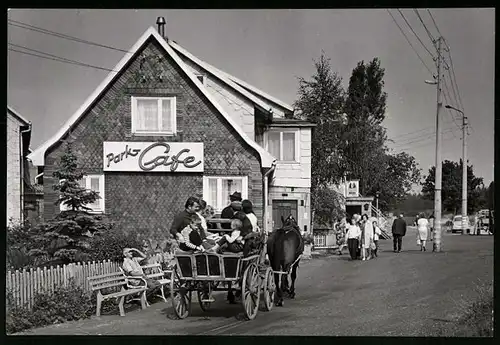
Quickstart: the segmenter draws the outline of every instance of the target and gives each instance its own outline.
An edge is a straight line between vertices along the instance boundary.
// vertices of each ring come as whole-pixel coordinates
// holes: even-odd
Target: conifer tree
[[[112,225],[103,215],[91,213],[92,209],[88,205],[94,203],[100,198],[97,192],[86,189],[80,182],[86,174],[78,167],[77,158],[72,149],[70,144],[66,144],[65,150],[60,159],[59,167],[53,174],[56,181],[53,187],[59,194],[59,199],[54,203],[58,206],[62,205],[62,211],[53,218],[39,225],[38,230],[38,247],[31,250],[30,255],[44,255],[51,261],[55,259],[62,263],[67,263],[87,260],[90,247],[90,240],[96,233],[109,230]]]

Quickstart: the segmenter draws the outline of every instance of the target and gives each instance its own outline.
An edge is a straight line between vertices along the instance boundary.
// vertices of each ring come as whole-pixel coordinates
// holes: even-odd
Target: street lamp
[[[462,132],[463,136],[462,141],[462,149],[463,153],[462,162],[462,234],[464,234],[467,227],[468,220],[467,217],[467,171],[466,148],[466,122],[467,118],[462,110],[456,108],[450,105],[445,105],[445,108],[454,110],[460,112],[462,115]]]

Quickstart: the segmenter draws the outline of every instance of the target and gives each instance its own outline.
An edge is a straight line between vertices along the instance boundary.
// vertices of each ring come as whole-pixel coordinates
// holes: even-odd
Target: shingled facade
[[[108,77],[56,135],[30,155],[35,165],[44,167],[44,218],[51,218],[60,211],[54,204],[59,195],[51,188],[55,182],[52,177],[64,148],[64,142],[70,142],[78,157],[80,166],[87,174],[86,186],[100,192],[102,199],[95,205],[95,211],[108,214],[118,227],[127,232],[167,231],[175,214],[183,209],[186,199],[193,195],[202,197],[219,211],[227,204],[228,192],[239,191],[254,204],[254,209],[260,224],[270,231],[273,225],[273,202],[269,197],[273,193],[281,193],[276,199],[282,198],[286,191],[286,166],[266,150],[266,132],[287,122],[284,115],[294,111],[290,107],[280,104],[236,81],[232,77],[208,65],[201,66],[190,60],[176,43],[161,37],[155,29],[149,28],[131,50],[132,55],[124,57]],[[306,181],[289,185],[291,193],[301,191],[304,195],[294,195],[300,208],[299,225],[308,225],[308,213],[310,179],[310,126],[303,121],[295,130],[299,141],[305,139],[308,143],[297,143],[296,156],[306,163]],[[158,113],[169,115],[164,119],[160,114],[157,123],[171,122],[170,133],[147,133],[139,131],[137,102],[142,101],[153,107],[158,99]],[[179,164],[177,170],[171,171],[172,165],[161,166],[184,148],[192,151],[183,153],[184,164]],[[288,163],[298,180],[303,173],[300,162]],[[152,145],[160,145],[148,153],[150,158],[137,159]],[[273,107],[282,118],[274,120]],[[170,146],[170,153],[164,154],[166,145]],[[279,186],[272,187],[273,182],[279,181]],[[191,161],[186,157],[192,154]]]

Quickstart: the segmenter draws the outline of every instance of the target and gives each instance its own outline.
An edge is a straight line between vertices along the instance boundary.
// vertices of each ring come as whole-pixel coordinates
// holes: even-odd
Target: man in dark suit
[[[394,252],[400,253],[399,252],[401,251],[402,247],[402,241],[403,235],[404,237],[406,233],[406,229],[407,225],[403,217],[403,214],[400,214],[398,218],[394,220],[392,227],[393,242],[393,246]]]
[[[229,196],[230,202],[232,203],[222,210],[220,218],[224,219],[232,219],[236,212],[241,210],[241,203],[242,199],[241,194],[240,192],[234,192],[233,194]],[[230,229],[231,227],[229,223],[227,224],[221,224],[221,227],[225,229]]]

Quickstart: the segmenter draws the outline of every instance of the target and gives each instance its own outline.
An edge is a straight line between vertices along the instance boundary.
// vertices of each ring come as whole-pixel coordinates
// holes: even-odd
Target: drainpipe
[[[268,178],[271,173],[275,170],[276,166],[276,161],[273,161],[271,168],[265,173],[263,177],[264,191],[263,195],[264,194],[263,221],[263,229],[267,236],[268,230],[267,212],[268,200]]]
[[[31,131],[32,126],[30,122],[27,129],[23,130],[20,131],[19,143],[20,153],[20,223],[23,223],[24,219],[24,155],[23,138],[23,134]]]
[[[36,185],[37,184],[39,183],[37,181],[38,179],[39,178],[45,174],[43,172],[35,176],[34,180]]]

